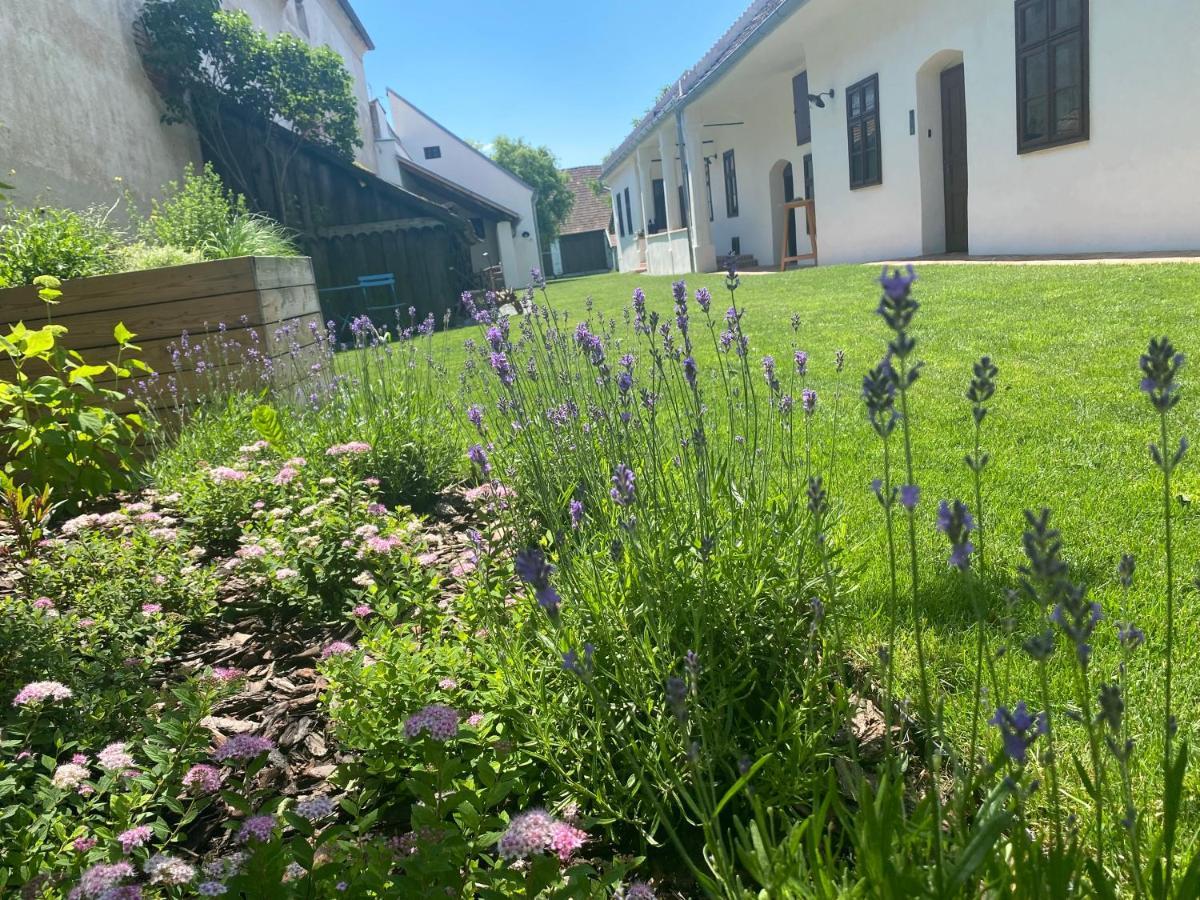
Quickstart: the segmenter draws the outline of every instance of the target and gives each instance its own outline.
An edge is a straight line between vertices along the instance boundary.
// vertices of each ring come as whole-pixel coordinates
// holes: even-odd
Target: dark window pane
[[[878,169],[879,165],[879,158],[877,153],[868,153],[866,157],[866,181],[873,181],[878,180],[879,173]]]
[[[865,111],[869,112],[874,110],[876,105],[875,84],[867,84],[863,90],[864,98],[863,105]]]
[[[1045,0],[1036,0],[1038,1],[1020,8],[1020,29],[1022,45],[1028,45],[1045,39],[1047,35],[1047,8]]]
[[[864,182],[864,157],[860,154],[856,153],[851,155],[850,160],[850,176],[852,185],[856,185]]]
[[[862,111],[862,97],[861,92],[857,91],[850,94],[850,98],[849,115],[853,117],[861,115]]]
[[[1057,90],[1054,97],[1054,129],[1056,134],[1063,135],[1079,131],[1081,127],[1081,115],[1080,92],[1078,88],[1070,87],[1063,89]]]
[[[1053,49],[1054,59],[1054,73],[1056,89],[1078,86],[1081,80],[1081,68],[1079,64],[1079,55],[1080,47],[1077,41],[1069,39],[1065,42],[1059,44]]]
[[[1037,98],[1026,102],[1024,109],[1023,126],[1023,141],[1033,141],[1046,137],[1046,112],[1047,102],[1045,98]]]
[[[1048,91],[1047,76],[1047,52],[1043,50],[1024,58],[1023,63],[1024,68],[1023,93],[1026,99],[1045,95]]]
[[[1081,5],[1080,0],[1055,0],[1054,9],[1054,29],[1057,31],[1078,26],[1081,22]]]

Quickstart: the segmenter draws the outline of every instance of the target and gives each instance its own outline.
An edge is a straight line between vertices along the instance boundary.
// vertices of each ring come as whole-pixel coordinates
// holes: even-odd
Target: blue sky
[[[629,132],[632,119],[649,108],[657,91],[698,60],[740,13],[750,0],[612,0],[589,3],[573,0],[475,0],[421,4],[389,0],[351,0],[377,48],[366,56],[368,83],[374,96],[391,87],[461,137],[488,142],[500,133],[550,147],[564,167],[597,163]]]

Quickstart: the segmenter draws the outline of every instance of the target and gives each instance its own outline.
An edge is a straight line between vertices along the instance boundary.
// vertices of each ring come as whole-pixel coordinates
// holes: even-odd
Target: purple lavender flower
[[[533,287],[544,290],[546,286],[546,280],[540,268],[535,266],[530,269],[530,280]]]
[[[779,398],[778,405],[778,409],[782,415],[790,415],[794,406],[794,399],[791,394],[784,394]]]
[[[817,402],[817,394],[815,390],[807,388],[802,391],[801,397],[803,409],[806,414],[811,416],[815,410]]]
[[[616,468],[612,477],[612,487],[610,491],[611,498],[618,506],[627,507],[635,502],[635,475],[633,471],[628,465],[621,463]]]
[[[776,375],[776,362],[774,356],[769,355],[765,355],[762,360],[762,365],[765,379],[770,389],[774,393],[778,393],[780,388],[780,384]]]
[[[794,361],[797,374],[802,377],[807,375],[808,361],[809,357],[807,352],[803,350],[797,349],[794,353]]]
[[[633,291],[632,303],[635,315],[635,331],[646,331],[646,299],[645,294],[642,288],[638,287]]]
[[[467,416],[468,420],[476,429],[482,433],[483,429],[483,408],[477,404],[473,404],[467,408]]]
[[[1135,649],[1140,646],[1145,642],[1145,632],[1133,623],[1129,622],[1130,623],[1118,624],[1117,629],[1119,642],[1124,646],[1130,649]]]
[[[490,472],[491,468],[487,455],[483,447],[479,444],[472,444],[468,450],[467,455],[470,462],[479,468],[482,474],[486,476]]]
[[[697,366],[693,356],[687,356],[683,361],[682,365],[685,379],[687,383],[691,388],[695,389],[697,385]]]
[[[542,550],[536,547],[518,551],[515,558],[515,571],[519,578],[533,587],[536,601],[545,609],[552,619],[556,620],[561,602],[561,598],[550,582],[550,577],[554,570],[553,566],[548,563]]]
[[[914,510],[919,501],[920,495],[920,488],[916,485],[902,485],[900,488],[900,501],[902,506],[910,512]]]
[[[911,290],[911,285],[917,278],[914,268],[910,263],[903,273],[898,269],[894,269],[891,275],[888,274],[887,267],[885,266],[879,279],[881,285],[886,296],[893,301],[902,299],[907,297]]]
[[[1006,707],[998,707],[989,723],[998,727],[1000,731],[1005,754],[1013,761],[1023,766],[1027,760],[1028,749],[1037,736],[1048,733],[1048,720],[1044,711],[1035,716],[1030,714],[1024,701],[1020,701],[1011,712]]]
[[[584,506],[581,500],[575,499],[571,499],[569,506],[569,515],[572,528],[579,529],[583,523],[584,515]]]
[[[499,327],[493,325],[488,327],[485,333],[486,340],[493,352],[500,353],[505,345],[505,339],[503,333]]]
[[[704,312],[708,314],[711,304],[711,293],[707,287],[700,287],[695,292],[695,299],[697,303]]]
[[[506,355],[501,352],[493,352],[490,357],[490,362],[491,366],[498,376],[502,384],[506,386],[510,386],[514,383],[516,375],[514,370]]]
[[[970,564],[970,555],[976,550],[968,535],[975,529],[975,523],[965,504],[958,500],[951,502],[942,500],[939,506],[936,528],[948,537],[951,545],[951,552],[948,565],[961,571],[966,571]]]

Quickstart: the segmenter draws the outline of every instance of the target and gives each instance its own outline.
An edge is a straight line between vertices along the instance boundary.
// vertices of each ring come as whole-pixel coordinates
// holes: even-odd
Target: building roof
[[[709,83],[713,77],[741,57],[742,53],[759,40],[767,35],[785,18],[787,13],[801,4],[803,0],[754,0],[750,5],[697,63],[685,71],[659,98],[617,148],[606,157],[601,168],[604,174],[608,174],[637,147],[651,129],[670,112],[687,102],[689,96]]]
[[[428,181],[431,186],[437,188],[466,205],[480,208],[480,211],[488,212],[496,218],[515,222],[520,221],[520,214],[474,192],[463,186],[431,171],[410,160],[397,156],[396,161],[401,169],[414,175],[416,179]]]
[[[559,230],[560,236],[602,230],[607,231],[611,218],[611,208],[606,192],[598,196],[593,189],[593,184],[600,180],[601,167],[597,165],[569,168],[564,170],[570,180],[569,187],[575,198],[571,213]]]
[[[366,45],[367,50],[372,50],[376,49],[371,39],[362,22],[353,8],[349,0],[337,0],[339,6],[347,17],[358,34]]]

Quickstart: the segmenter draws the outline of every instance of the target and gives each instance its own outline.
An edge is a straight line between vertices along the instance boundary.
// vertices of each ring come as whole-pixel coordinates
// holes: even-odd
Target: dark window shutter
[[[797,145],[800,146],[811,142],[812,133],[811,128],[811,111],[808,99],[809,90],[807,72],[805,71],[795,76],[792,83],[793,87],[794,110],[796,137]]]

